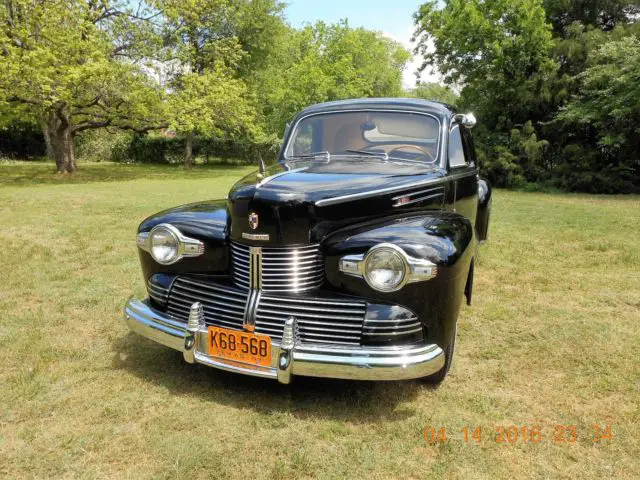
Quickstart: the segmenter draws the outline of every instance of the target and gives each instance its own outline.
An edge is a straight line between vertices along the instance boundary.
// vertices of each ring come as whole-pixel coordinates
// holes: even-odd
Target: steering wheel
[[[409,144],[406,144],[397,146],[389,151],[388,154],[390,157],[395,152],[399,150],[408,148],[413,149],[419,151],[423,155],[427,157],[429,162],[435,162],[435,158],[433,156],[426,148],[417,145]]]

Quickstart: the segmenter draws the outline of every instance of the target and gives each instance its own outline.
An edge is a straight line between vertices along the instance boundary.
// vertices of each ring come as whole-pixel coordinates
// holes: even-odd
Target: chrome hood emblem
[[[257,229],[259,224],[259,218],[257,213],[253,212],[249,214],[248,220],[250,228],[253,230]]]

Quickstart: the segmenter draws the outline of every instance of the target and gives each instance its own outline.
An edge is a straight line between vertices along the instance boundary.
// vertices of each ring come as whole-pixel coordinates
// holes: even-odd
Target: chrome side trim
[[[428,200],[433,199],[440,197],[440,198],[444,198],[444,194],[442,193],[435,193],[437,194],[428,195],[416,198],[411,200],[407,202],[402,203],[398,201],[391,206],[395,208],[400,207],[401,207]],[[411,195],[406,195],[409,196]]]
[[[444,187],[442,186],[440,187],[439,187],[410,192],[396,196],[391,199],[393,201],[398,200],[404,197],[409,196],[417,195],[425,193],[433,193],[437,191],[442,194],[443,192],[444,194]]]
[[[308,167],[301,167],[303,168],[299,168],[290,170],[285,170],[283,171],[262,179],[256,186],[256,190],[263,186],[275,179],[279,177],[288,173],[296,172],[305,170]]]
[[[324,199],[322,199],[316,202],[316,206],[323,207],[338,204],[344,202],[368,198],[374,196],[399,192],[409,189],[409,188],[426,186],[438,183],[449,178],[445,176],[433,178],[430,179],[394,187],[390,187],[351,194]]]

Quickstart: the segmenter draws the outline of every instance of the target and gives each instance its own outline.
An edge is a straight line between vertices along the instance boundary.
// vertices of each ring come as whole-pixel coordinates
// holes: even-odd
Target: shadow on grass
[[[229,163],[223,163],[204,165],[199,165],[187,170],[181,165],[120,164],[116,163],[93,163],[79,164],[77,172],[73,174],[56,174],[54,163],[44,162],[0,162],[0,185],[9,186],[24,186],[70,184],[83,184],[97,182],[115,182],[145,179],[155,180],[172,179],[195,179],[210,178],[219,173],[229,174],[237,170],[239,177],[251,166],[247,164]]]
[[[112,367],[126,370],[150,383],[161,385],[175,395],[197,396],[207,401],[239,408],[248,408],[260,413],[271,415],[282,413],[292,414],[299,418],[319,418],[357,424],[370,423],[378,420],[397,421],[411,417],[416,413],[411,409],[396,409],[398,403],[409,402],[424,388],[437,388],[425,385],[419,381],[381,382],[352,381],[305,377],[296,377],[290,385],[281,385],[277,381],[230,373],[197,364],[186,364],[181,354],[129,332],[129,334],[114,341],[115,354]]]

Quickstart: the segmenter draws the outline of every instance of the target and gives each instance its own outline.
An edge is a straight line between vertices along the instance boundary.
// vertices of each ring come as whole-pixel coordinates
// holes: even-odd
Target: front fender
[[[405,218],[393,218],[349,227],[334,233],[322,243],[326,258],[325,264],[327,280],[335,289],[377,301],[389,302],[404,306],[419,314],[429,339],[435,341],[442,347],[448,345],[454,332],[455,323],[463,298],[469,270],[476,244],[472,223],[462,215],[452,212],[434,212],[429,214]],[[430,280],[408,284],[398,291],[386,293],[371,289],[363,279],[345,274],[339,270],[339,260],[343,255],[364,253],[378,243],[392,243],[402,248],[412,257],[429,260],[438,266],[438,275]]]
[[[153,275],[157,273],[175,274],[186,273],[201,273],[220,274],[228,272],[230,264],[228,242],[228,236],[230,219],[226,200],[214,200],[185,205],[163,211],[153,215],[144,220],[138,228],[138,232],[148,232],[155,226],[162,223],[169,223],[176,227],[185,235],[202,241],[205,245],[204,255],[198,257],[186,258],[172,265],[161,265],[154,261],[149,253],[141,249],[138,249],[145,282]]]

